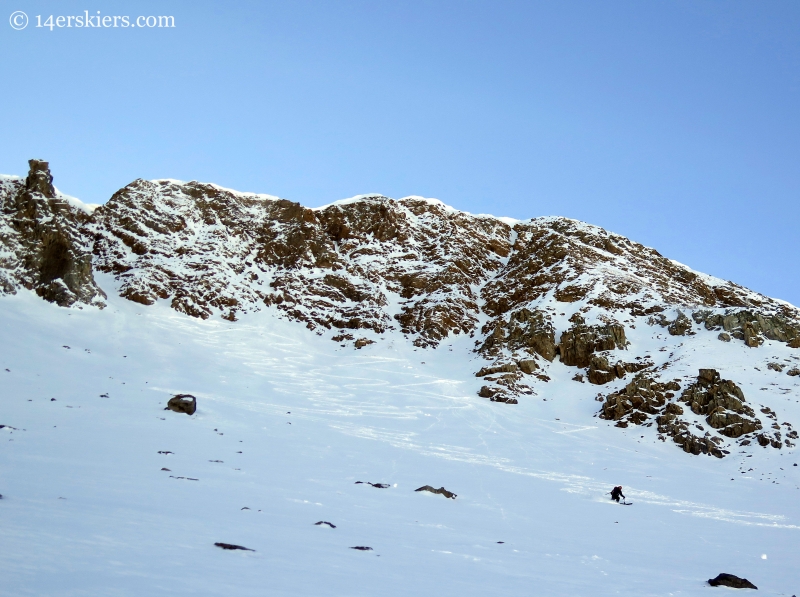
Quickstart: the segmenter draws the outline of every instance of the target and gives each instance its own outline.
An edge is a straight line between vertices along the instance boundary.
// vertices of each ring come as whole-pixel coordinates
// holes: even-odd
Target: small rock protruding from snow
[[[449,499],[456,499],[457,494],[447,490],[443,487],[436,489],[429,485],[425,485],[415,490],[415,492],[427,491],[428,492],[442,495]]]
[[[188,394],[179,394],[169,399],[167,406],[164,410],[169,410],[180,413],[191,415],[195,414],[197,405],[196,397]]]

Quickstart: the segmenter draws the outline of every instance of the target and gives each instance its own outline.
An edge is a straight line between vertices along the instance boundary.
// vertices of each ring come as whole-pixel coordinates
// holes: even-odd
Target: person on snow
[[[622,492],[622,486],[617,486],[612,489],[611,494],[611,499],[619,503],[620,499],[620,497],[624,499],[625,499],[624,493],[623,495]]]

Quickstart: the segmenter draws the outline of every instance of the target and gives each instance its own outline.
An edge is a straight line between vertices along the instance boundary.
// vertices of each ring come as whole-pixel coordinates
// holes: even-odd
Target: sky
[[[616,2],[447,2],[307,2],[145,2],[1,0],[0,61],[4,74],[0,160],[1,173],[25,175],[30,157],[49,160],[57,188],[90,203],[101,203],[135,178],[169,178],[213,182],[229,188],[278,195],[311,207],[363,193],[435,197],[461,210],[521,218],[556,214],[586,221],[631,238],[693,268],[800,305],[797,257],[800,253],[800,4],[793,2],[685,1]],[[175,27],[68,27],[55,26],[58,17],[83,16],[99,16],[174,17]],[[25,12],[28,26],[15,30],[13,12]]]

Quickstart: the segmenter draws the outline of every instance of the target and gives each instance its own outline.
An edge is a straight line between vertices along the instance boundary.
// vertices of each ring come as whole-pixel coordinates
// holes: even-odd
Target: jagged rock
[[[731,341],[731,337],[728,333],[724,332],[723,332],[718,335],[718,339],[721,341],[725,342],[729,342]]]
[[[354,344],[355,348],[358,349],[362,348],[371,344],[374,344],[375,342],[376,341],[364,338],[359,338],[361,339],[356,340]]]
[[[487,323],[484,327],[484,333],[490,332],[480,349],[482,353],[489,355],[496,355],[504,348],[512,351],[519,350],[524,350],[530,354],[537,354],[549,361],[553,360],[556,354],[555,337],[555,332],[549,317],[544,311],[522,309],[511,314],[508,321],[501,320]]]
[[[698,311],[692,315],[698,323],[704,323],[706,329],[711,330],[722,329],[733,337],[744,341],[749,347],[756,347],[763,343],[765,337],[770,340],[785,342],[791,347],[800,347],[800,324],[795,313],[792,319],[784,315],[778,314],[766,314],[749,309],[743,310],[729,310],[723,314],[706,311]]]
[[[165,410],[171,410],[175,412],[188,414],[189,415],[193,415],[196,411],[196,399],[194,396],[187,394],[179,394],[169,399],[168,404]]]
[[[787,371],[787,375],[792,376],[800,376],[800,370],[796,367],[794,367]]]
[[[517,371],[518,369],[517,365],[512,363],[506,363],[504,364],[486,367],[482,367],[475,375],[478,377],[483,377],[487,375],[503,372],[513,373]]]
[[[632,423],[641,424],[647,420],[648,415],[656,415],[666,402],[666,397],[664,393],[665,386],[640,373],[626,387],[619,391],[608,395],[601,409],[600,418],[619,421],[627,416]]]
[[[708,584],[712,586],[725,586],[733,588],[741,588],[758,589],[755,585],[748,580],[728,573],[720,573],[716,578],[707,580]]]
[[[81,228],[90,217],[88,213],[73,205],[53,187],[48,163],[40,160],[29,160],[30,170],[24,182],[17,180],[4,180],[0,187],[0,247],[5,254],[0,260],[0,292],[14,293],[18,285],[34,291],[44,299],[62,306],[71,306],[77,303],[90,304],[102,307],[105,295],[96,284],[93,278],[91,244]]]
[[[602,385],[618,378],[624,378],[627,373],[634,373],[653,365],[651,362],[635,363],[624,363],[620,360],[614,365],[609,364],[607,357],[600,355],[593,355],[587,372],[590,383],[598,385]]]
[[[607,383],[616,379],[617,376],[615,368],[609,364],[607,358],[603,356],[594,355],[591,359],[588,371],[587,372],[588,381],[593,384],[600,385]]]
[[[494,386],[482,386],[478,393],[479,396],[485,398],[492,398],[502,392],[501,388]]]
[[[669,400],[675,395],[668,390],[680,390],[679,384],[674,381],[663,383],[657,382],[641,373],[622,390],[607,396],[599,414],[600,418],[617,421],[616,426],[625,428],[630,424],[643,425],[654,417],[661,438],[668,436],[686,452],[697,455],[706,454],[722,458],[726,452],[720,448],[722,440],[707,433],[702,438],[690,432],[688,422],[678,417],[684,413],[683,406]],[[712,370],[703,370],[704,376],[714,379],[716,372]]]
[[[686,335],[687,332],[691,330],[692,324],[688,317],[681,311],[678,311],[677,318],[667,326],[669,334],[675,336],[681,336]]]
[[[456,499],[457,495],[454,493],[447,490],[443,487],[436,489],[430,485],[426,485],[415,490],[416,492],[425,491],[433,493],[442,495],[450,499]]]
[[[509,395],[504,388],[497,386],[482,386],[478,393],[479,397],[488,398],[493,402],[500,402],[508,404],[518,404],[518,400]]]
[[[713,369],[700,369],[697,382],[685,388],[679,400],[688,404],[693,412],[698,415],[706,415],[706,422],[721,434],[731,438],[738,438],[743,435],[752,433],[762,428],[761,422],[755,418],[755,413],[746,403],[743,392],[734,382],[727,380],[721,380],[718,372]]]
[[[330,330],[335,341],[365,342],[355,330],[401,331],[417,346],[435,346],[449,336],[469,334],[491,365],[516,364],[517,371],[498,371],[492,400],[514,403],[519,395],[534,391],[523,382],[539,383],[550,380],[546,370],[558,351],[564,364],[583,368],[598,383],[631,373],[630,363],[590,363],[599,352],[626,348],[625,327],[608,317],[653,317],[674,332],[691,334],[687,308],[699,304],[691,319],[755,346],[767,337],[800,347],[800,317],[796,309],[731,283],[713,282],[635,242],[590,225],[565,218],[537,218],[511,224],[504,219],[463,213],[432,200],[410,197],[396,201],[376,194],[315,209],[274,197],[241,193],[198,182],[134,180],[93,213],[75,208],[55,191],[47,163],[34,161],[27,180],[0,176],[0,292],[12,292],[20,283],[61,304],[99,299],[81,268],[93,245],[96,268],[115,276],[121,296],[146,306],[160,299],[184,314],[202,318],[220,316],[235,322],[238,314],[269,307],[319,333]],[[560,330],[557,344],[554,315],[580,299],[583,303],[570,314],[571,329]],[[604,324],[587,326],[583,317],[598,318]],[[39,229],[56,230],[47,242]],[[674,321],[667,321],[664,313],[679,313]],[[27,258],[46,249],[48,255]],[[64,251],[59,238],[71,248]]]
[[[769,369],[779,372],[783,372],[783,366],[780,364],[776,362],[771,362],[767,365]]]
[[[624,328],[621,324],[611,323],[602,325],[588,326],[582,323],[578,323],[562,334],[560,339],[559,350],[561,362],[568,366],[575,366],[580,368],[589,367],[591,360],[591,356],[595,352],[612,350],[616,348],[623,349],[627,346]]]

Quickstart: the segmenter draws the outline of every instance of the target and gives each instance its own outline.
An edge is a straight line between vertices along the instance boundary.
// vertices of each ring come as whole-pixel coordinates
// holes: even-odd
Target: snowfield
[[[601,407],[594,397],[624,386],[630,378],[600,387],[571,380],[576,370],[554,361],[547,373],[553,379],[513,406],[476,397],[483,380],[473,376],[483,361],[466,335],[445,340],[437,349],[416,348],[398,332],[386,332],[384,341],[354,351],[281,317],[273,306],[236,321],[194,319],[170,309],[166,300],[147,307],[117,297],[112,278],[95,273],[100,286],[108,291],[108,308],[64,309],[26,292],[0,298],[2,400],[0,442],[0,595],[18,596],[305,595],[311,596],[408,595],[578,595],[683,596],[729,594],[705,583],[722,571],[745,577],[759,587],[758,595],[790,596],[800,591],[800,459],[795,448],[735,447],[725,459],[685,454],[670,441],[657,441],[655,428],[617,428],[595,416]],[[649,354],[657,365],[674,352],[669,377],[695,377],[699,367],[714,367],[741,386],[751,406],[769,405],[782,421],[800,422],[800,378],[767,369],[767,362],[798,363],[797,351],[770,340],[758,349],[716,340],[716,332],[700,331],[687,348],[659,326],[626,329],[633,354]],[[198,413],[190,416],[163,410],[169,397],[186,392],[198,397]],[[456,500],[414,490],[426,484],[456,492]],[[619,484],[633,506],[616,505],[606,493]],[[256,551],[225,551],[214,542],[237,544]]]

